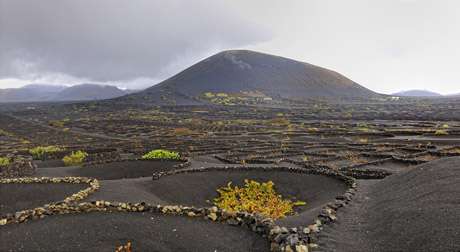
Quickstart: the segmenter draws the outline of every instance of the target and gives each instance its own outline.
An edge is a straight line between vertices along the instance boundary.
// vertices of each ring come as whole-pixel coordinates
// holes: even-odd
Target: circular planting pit
[[[274,182],[276,192],[280,194],[286,199],[304,201],[308,204],[304,206],[295,207],[296,214],[288,216],[277,221],[278,225],[292,226],[307,225],[313,223],[324,205],[334,200],[336,196],[343,195],[348,188],[345,182],[336,178],[323,175],[319,175],[300,173],[295,173],[283,170],[278,171],[272,170],[267,171],[254,169],[243,170],[240,169],[236,170],[224,170],[226,171],[212,170],[203,172],[183,173],[172,175],[164,176],[146,185],[146,189],[158,196],[161,200],[173,204],[180,204],[189,206],[204,207],[208,207],[212,205],[212,200],[218,196],[217,189],[226,186],[230,181],[234,185],[242,186],[245,179],[254,180],[260,182],[265,182],[270,181]]]
[[[35,221],[31,221],[18,225],[8,225],[1,228],[0,245],[0,251],[108,251],[112,252],[119,246],[124,245],[130,240],[133,251],[262,251],[269,251],[269,245],[266,239],[246,229],[207,221],[201,218],[193,218],[145,212],[146,213],[101,213],[73,214],[54,216]]]
[[[0,216],[9,213],[41,206],[52,202],[61,201],[67,197],[80,191],[88,187],[88,185],[83,183],[81,184],[57,183],[39,183],[21,184],[12,183],[10,184],[0,184]]]
[[[42,168],[37,170],[37,176],[68,176],[89,177],[101,180],[112,180],[128,178],[150,177],[155,172],[162,172],[172,170],[174,166],[182,162],[176,161],[155,161],[134,160],[130,161],[124,161],[105,163],[96,164],[80,167],[68,167]]]
[[[379,171],[380,170],[387,171],[393,173],[397,173],[406,171],[410,169],[412,165],[410,163],[406,163],[398,161],[390,160],[391,161],[386,161],[382,163],[370,164],[364,165],[359,167],[359,169],[367,169]]]

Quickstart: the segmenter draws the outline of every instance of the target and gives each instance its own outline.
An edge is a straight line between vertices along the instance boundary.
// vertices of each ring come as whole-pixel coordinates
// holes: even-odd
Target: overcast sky
[[[151,0],[0,0],[0,88],[15,87],[30,83],[65,84],[94,83],[105,83],[127,88],[141,88],[153,85],[206,57],[225,49],[250,49],[292,58],[335,70],[370,89],[385,93],[411,89],[428,89],[446,94],[460,92],[460,0],[292,0],[288,1],[254,0],[165,0],[161,1]]]

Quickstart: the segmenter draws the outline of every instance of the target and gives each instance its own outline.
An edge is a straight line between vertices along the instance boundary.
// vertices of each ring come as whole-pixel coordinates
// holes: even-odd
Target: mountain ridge
[[[200,102],[196,98],[207,92],[221,93],[259,92],[271,98],[301,100],[320,97],[331,98],[367,98],[383,96],[360,85],[337,72],[310,64],[278,56],[247,50],[228,50],[213,55],[199,62],[154,86],[136,94],[123,97],[120,99],[134,101],[138,99],[143,102],[162,103],[166,100],[173,99],[176,104]]]
[[[71,86],[58,85],[40,84],[30,84],[19,88],[0,89],[0,103],[21,102],[44,102],[67,101],[76,101],[95,100],[108,99],[122,96],[134,92],[133,90],[123,90],[114,86],[94,84],[82,84]]]
[[[394,96],[413,97],[442,97],[443,95],[432,91],[426,90],[412,89],[414,90],[409,90],[397,92],[392,94]]]

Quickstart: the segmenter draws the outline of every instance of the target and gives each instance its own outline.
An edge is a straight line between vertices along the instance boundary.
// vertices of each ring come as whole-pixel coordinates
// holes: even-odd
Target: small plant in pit
[[[29,152],[33,157],[34,159],[43,160],[47,155],[55,153],[64,150],[60,147],[56,146],[39,146],[29,150]]]
[[[450,134],[445,130],[436,130],[434,134],[437,136],[448,135]]]
[[[232,212],[240,212],[257,213],[275,219],[282,218],[291,213],[292,215],[294,206],[301,206],[307,204],[302,201],[292,201],[284,199],[275,190],[273,181],[270,181],[261,183],[253,180],[245,180],[243,187],[233,186],[231,182],[230,182],[224,187],[218,189],[219,196],[214,199],[214,204],[220,208]]]
[[[85,152],[80,150],[81,151],[73,152],[69,155],[65,156],[62,160],[66,166],[71,166],[78,165],[82,164],[88,155],[89,154]]]
[[[369,140],[368,138],[360,138],[359,137],[358,142],[362,144],[366,144],[370,141]]]
[[[10,159],[6,157],[0,157],[0,167],[3,166],[8,166],[10,163]]]
[[[122,245],[116,248],[115,252],[132,252],[132,244],[129,240],[126,244],[127,245]]]
[[[456,147],[452,149],[446,152],[450,153],[459,154],[460,154],[460,147]]]
[[[156,149],[158,150],[153,150],[149,152],[142,156],[142,159],[147,160],[156,160],[160,159],[173,160],[178,160],[180,159],[180,155],[178,152],[160,149]]]

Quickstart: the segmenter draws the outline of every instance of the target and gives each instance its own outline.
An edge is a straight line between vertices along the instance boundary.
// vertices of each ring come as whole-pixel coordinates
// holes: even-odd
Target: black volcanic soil
[[[115,202],[145,202],[154,205],[160,204],[165,205],[168,203],[162,200],[162,199],[149,189],[149,185],[153,182],[151,177],[146,177],[144,178],[127,179],[117,180],[104,180],[100,181],[101,188],[93,194],[88,197],[88,201],[99,200],[103,200]]]
[[[100,180],[111,180],[129,178],[150,177],[154,172],[167,171],[173,169],[173,166],[180,163],[175,161],[144,161],[141,160],[137,161],[128,161],[107,163],[81,167],[64,167],[38,168],[36,176],[48,176],[52,177],[59,176],[70,176],[89,177],[96,178]]]
[[[358,194],[351,204],[338,213],[338,222],[325,228],[320,235],[320,241],[321,251],[456,251],[460,251],[459,237],[460,233],[460,213],[459,209],[460,203],[460,158],[446,158],[418,166],[410,171],[391,176],[381,181],[360,181],[358,188]]]
[[[392,161],[388,161],[380,164],[376,164],[366,165],[359,168],[364,169],[382,170],[394,173],[397,173],[407,171],[411,169],[413,167],[409,164],[404,163],[402,162]]]
[[[60,201],[73,194],[87,187],[87,184],[77,184],[60,183],[56,184],[0,184],[0,215],[8,213],[13,213],[17,211],[43,206],[43,205],[51,202]]]
[[[260,182],[273,181],[277,192],[289,199],[295,199],[307,202],[306,206],[295,208],[299,214],[278,221],[284,225],[293,226],[301,224],[308,224],[312,223],[323,205],[334,200],[336,196],[343,194],[347,188],[343,182],[337,179],[325,176],[293,173],[282,171],[265,171],[249,170],[247,171],[215,171],[192,173],[179,174],[170,176],[165,176],[146,185],[148,190],[158,196],[161,200],[172,203],[197,206],[198,207],[212,205],[208,202],[218,196],[216,189],[226,185],[232,180],[233,185],[242,185],[245,179],[252,179]]]
[[[8,225],[0,228],[0,251],[95,251],[99,252],[108,251],[113,252],[117,246],[131,240],[133,251],[206,251],[212,252],[217,251],[269,251],[269,244],[264,238],[246,229],[208,221],[200,218],[192,218],[176,216],[166,216],[153,213],[89,213],[89,214],[53,216],[37,221],[32,221],[18,225]]]
[[[58,167],[62,167],[64,166],[64,162],[63,161],[58,159],[59,160],[54,160],[38,161],[34,161],[34,163],[37,167],[38,168],[47,168]]]

